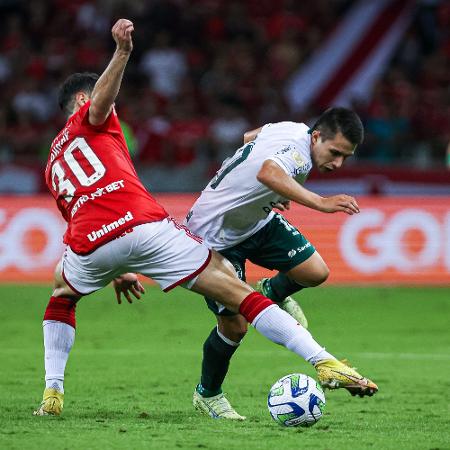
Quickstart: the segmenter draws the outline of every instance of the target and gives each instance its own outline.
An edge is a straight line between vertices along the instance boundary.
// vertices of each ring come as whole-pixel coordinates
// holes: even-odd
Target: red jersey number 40
[[[76,137],[64,152],[64,159],[68,167],[81,186],[90,186],[99,180],[105,175],[106,168],[83,137]],[[66,173],[62,164],[58,161],[52,165],[52,181],[53,189],[69,203],[71,202],[77,189],[70,179],[74,179],[70,175]],[[78,160],[75,158],[74,153],[77,149],[92,168],[89,176]]]

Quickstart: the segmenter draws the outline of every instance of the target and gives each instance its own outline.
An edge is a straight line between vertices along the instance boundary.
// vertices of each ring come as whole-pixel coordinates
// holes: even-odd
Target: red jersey
[[[114,109],[103,124],[96,126],[90,124],[88,120],[90,101],[69,118],[65,126],[52,143],[45,173],[46,183],[57,203],[59,209],[68,225],[64,238],[64,243],[68,244],[75,253],[86,254],[121,234],[130,228],[139,224],[161,220],[168,216],[164,208],[155,201],[139,180],[132,163],[118,118]]]

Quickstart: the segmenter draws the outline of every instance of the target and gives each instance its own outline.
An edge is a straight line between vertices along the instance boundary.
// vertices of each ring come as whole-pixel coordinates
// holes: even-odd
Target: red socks
[[[250,323],[252,323],[259,313],[275,303],[261,294],[257,292],[253,292],[246,297],[240,305],[239,310],[240,314]]]
[[[49,302],[44,315],[44,320],[52,320],[62,322],[76,328],[76,321],[75,316],[76,302],[67,298],[54,297],[52,296]]]

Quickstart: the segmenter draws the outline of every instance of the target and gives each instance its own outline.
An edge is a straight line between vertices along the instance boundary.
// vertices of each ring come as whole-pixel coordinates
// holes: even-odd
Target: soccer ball
[[[268,396],[268,408],[271,415],[274,420],[281,425],[288,427],[296,427],[294,426],[308,427],[314,425],[322,416],[325,403],[325,396],[321,387],[318,382],[312,378],[304,374],[300,374],[296,373],[285,376],[277,381],[270,390]]]

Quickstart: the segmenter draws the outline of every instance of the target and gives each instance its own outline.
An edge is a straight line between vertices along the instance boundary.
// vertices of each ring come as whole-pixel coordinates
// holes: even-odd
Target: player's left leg
[[[230,361],[240,344],[248,329],[248,324],[244,317],[239,314],[231,315],[216,315],[218,325],[213,329],[205,341],[203,347],[203,354],[200,383],[196,386],[193,396],[193,405],[197,410],[214,418],[222,418],[232,420],[245,420],[245,417],[239,414],[233,407],[225,395],[222,391],[222,385],[228,372]]]
[[[201,378],[197,390],[203,397],[211,397],[222,393],[222,385],[228,371],[231,358],[238,348],[248,329],[248,323],[240,314],[233,315],[216,315],[217,326],[213,328],[203,345],[203,354]]]
[[[245,420],[244,416],[240,415],[232,406],[222,390],[222,385],[228,372],[231,359],[239,347],[248,329],[248,322],[239,314],[233,313],[211,299],[205,298],[207,306],[216,316],[217,324],[208,336],[204,343],[200,383],[196,386],[193,396],[193,405],[197,410],[214,418],[221,418],[233,420]],[[240,252],[240,248],[237,246],[232,249],[221,252],[233,265],[239,278],[245,281],[245,259]]]

